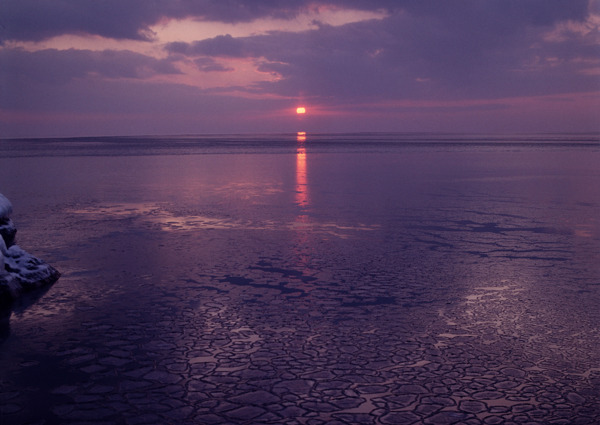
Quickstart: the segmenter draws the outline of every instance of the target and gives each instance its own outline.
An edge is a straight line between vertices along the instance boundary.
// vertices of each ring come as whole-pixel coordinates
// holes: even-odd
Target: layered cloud
[[[116,79],[120,78],[143,79],[159,74],[178,74],[182,73],[167,59],[159,59],[126,50],[121,51],[109,50],[100,51],[78,50],[73,49],[65,50],[50,49],[31,52],[16,49],[0,51],[0,62],[4,64],[1,71],[3,80],[16,84],[20,82],[27,84],[31,81],[52,84],[64,84],[71,80],[91,77],[96,78]]]
[[[508,29],[525,24],[549,25],[565,19],[583,20],[588,12],[588,0],[491,0],[484,2],[473,0],[462,1],[432,0],[322,0],[318,2],[303,0],[259,0],[250,2],[243,0],[151,0],[80,0],[76,1],[60,0],[4,0],[0,5],[0,16],[2,16],[3,40],[39,40],[67,33],[87,33],[111,38],[148,39],[152,38],[151,26],[161,20],[192,17],[199,20],[233,23],[253,21],[264,17],[290,19],[317,4],[326,7],[334,7],[359,10],[387,10],[392,11],[405,10],[414,15],[436,18],[460,25],[467,21],[477,22],[481,28],[495,32],[500,28]]]
[[[0,129],[17,134],[22,132],[26,117],[35,115],[39,126],[50,109],[72,111],[74,120],[82,110],[93,111],[107,127],[118,106],[124,104],[136,125],[127,131],[144,131],[145,113],[155,132],[172,132],[173,114],[177,111],[182,132],[231,131],[282,131],[294,122],[285,112],[301,101],[312,106],[304,124],[323,131],[367,130],[485,130],[485,122],[490,130],[543,130],[544,121],[564,130],[598,130],[600,126],[589,109],[600,105],[600,19],[597,0],[492,0],[488,1],[404,0],[254,1],[197,1],[139,0],[116,1],[6,0],[0,4],[0,88],[4,94],[0,100]],[[469,114],[487,117],[477,126],[468,127]],[[160,108],[149,108],[148,104],[164,105],[165,125],[161,127]],[[121,123],[105,133],[123,132]],[[245,118],[232,121],[228,111]],[[82,109],[83,98],[90,105]]]
[[[263,18],[270,18],[288,20],[316,6],[315,2],[304,0],[259,0],[255,1],[235,0],[181,0],[177,1],[167,0],[80,0],[76,1],[62,0],[4,0],[0,5],[0,13],[3,30],[2,40],[24,40],[37,41],[59,35],[84,33],[118,39],[151,40],[154,35],[151,27],[162,20],[192,18],[200,21],[230,23],[250,22]],[[323,1],[318,3],[325,6],[367,10],[378,9],[384,6],[396,7],[396,1]]]
[[[254,59],[258,70],[279,75],[277,81],[258,84],[247,89],[269,91],[288,96],[303,92],[318,96],[344,98],[408,98],[431,99],[502,97],[549,94],[588,90],[598,83],[594,70],[598,59],[598,28],[591,28],[585,36],[557,38],[551,37],[554,22],[569,22],[573,25],[586,25],[583,7],[564,10],[562,20],[558,10],[550,8],[537,15],[524,10],[479,7],[481,13],[464,14],[465,10],[419,9],[417,16],[401,11],[382,20],[348,24],[340,27],[326,26],[299,33],[278,31],[263,35],[237,38],[227,34],[190,43],[176,42],[166,45],[167,52],[191,57],[232,58]],[[579,24],[571,20],[566,17],[581,19]],[[538,78],[541,71],[545,79]]]

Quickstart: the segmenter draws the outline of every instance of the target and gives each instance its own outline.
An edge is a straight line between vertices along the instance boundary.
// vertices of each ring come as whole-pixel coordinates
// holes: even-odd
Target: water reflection
[[[0,347],[11,334],[10,324],[10,320],[13,315],[22,315],[24,311],[36,303],[49,291],[53,284],[52,283],[30,291],[23,294],[16,300],[12,301],[9,305],[0,306]]]
[[[309,204],[308,188],[306,148],[305,144],[306,140],[306,132],[297,132],[297,139],[296,160],[295,203],[303,210],[295,219],[293,226],[296,230],[297,247],[295,252],[299,266],[305,271],[309,266],[311,262],[309,233],[312,226],[308,216],[305,211]]]
[[[307,175],[306,152],[305,142],[306,142],[306,132],[298,132],[297,135],[298,146],[296,152],[296,204],[303,208],[307,207],[309,202],[307,187]]]

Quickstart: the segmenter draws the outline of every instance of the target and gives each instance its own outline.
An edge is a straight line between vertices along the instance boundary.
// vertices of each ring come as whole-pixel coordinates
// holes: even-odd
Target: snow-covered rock
[[[11,246],[14,242],[16,232],[16,228],[10,219],[10,215],[12,212],[12,206],[9,200],[5,196],[0,193],[0,235],[5,242],[7,246]]]
[[[21,294],[54,282],[60,277],[60,273],[55,269],[41,260],[28,253],[15,244],[16,228],[10,218],[12,211],[12,204],[0,193],[0,307],[8,305]]]
[[[3,195],[0,192],[0,218],[8,218],[12,212],[12,205],[8,199]]]

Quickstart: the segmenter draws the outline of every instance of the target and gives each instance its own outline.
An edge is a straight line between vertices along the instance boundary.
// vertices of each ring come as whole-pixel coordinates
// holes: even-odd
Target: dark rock
[[[17,230],[12,221],[8,218],[0,218],[0,235],[4,241],[7,247],[11,247],[15,243],[15,239]]]

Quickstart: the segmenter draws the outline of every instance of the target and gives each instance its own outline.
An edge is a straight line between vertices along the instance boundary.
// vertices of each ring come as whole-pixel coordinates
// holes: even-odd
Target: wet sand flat
[[[324,148],[308,139],[244,150],[197,152],[142,150],[124,155],[94,151],[94,155],[37,153],[0,159],[0,190],[12,200],[19,244],[63,273],[56,285],[14,307],[0,337],[0,423],[5,424],[447,424],[592,424],[600,422],[600,154],[598,147],[564,145],[547,147],[525,143],[496,146],[486,144],[429,146],[357,143]]]

